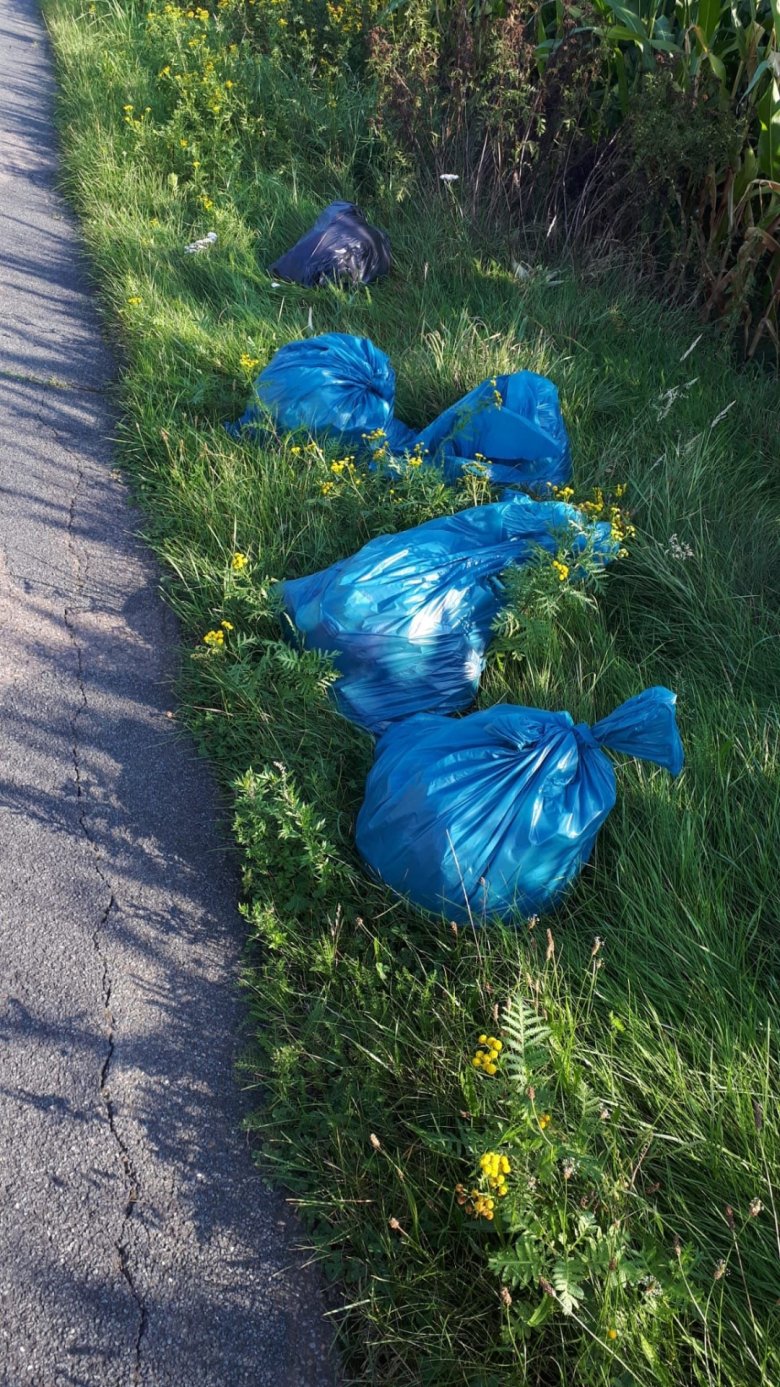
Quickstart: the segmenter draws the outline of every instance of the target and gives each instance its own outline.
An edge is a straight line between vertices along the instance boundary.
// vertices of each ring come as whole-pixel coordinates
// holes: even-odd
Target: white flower
[[[440,181],[450,184],[456,182],[454,181],[459,181],[459,176],[455,174],[449,173],[439,175]]]
[[[694,551],[692,547],[683,541],[680,541],[676,533],[672,533],[669,538],[669,542],[667,550],[671,557],[679,561],[685,561],[694,557]]]

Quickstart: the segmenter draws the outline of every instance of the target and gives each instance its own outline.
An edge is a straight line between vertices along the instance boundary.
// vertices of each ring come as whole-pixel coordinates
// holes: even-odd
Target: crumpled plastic
[[[614,771],[603,747],[654,762],[677,776],[684,760],[675,714],[676,694],[655,686],[626,701],[609,716],[592,725],[574,723],[569,713],[501,705],[458,719],[423,713],[390,727],[379,741],[356,826],[357,849],[374,874],[415,905],[458,922],[500,919],[508,922],[538,914],[554,905],[590,857],[598,832],[617,799]]]
[[[516,492],[512,499],[467,509],[397,533],[378,536],[352,555],[319,572],[282,584],[283,607],[306,647],[330,653],[340,676],[331,691],[338,707],[347,718],[377,734],[391,722],[428,709],[453,712],[467,708],[477,694],[493,623],[504,601],[501,571],[526,563],[542,549],[553,555],[561,545],[577,554],[588,545],[593,556],[604,565],[617,555],[619,545],[612,539],[610,524],[590,521],[573,506],[558,501],[538,501]]]
[[[255,402],[229,431],[240,436],[247,428],[254,430],[271,420],[277,429],[286,432],[305,431],[315,437],[336,437],[355,449],[365,448],[365,436],[378,429],[385,430],[391,424],[395,394],[395,374],[387,357],[369,339],[338,333],[329,333],[294,341],[280,348],[255,382]]]
[[[495,486],[562,484],[571,476],[570,446],[560,407],[557,387],[548,379],[527,370],[486,380],[445,411],[416,437],[413,444],[433,460],[443,463],[445,478],[454,482],[466,466],[477,460]]]
[[[480,469],[495,485],[540,488],[567,483],[571,475],[571,451],[555,384],[528,370],[492,378],[479,385],[420,432],[395,418],[395,374],[387,356],[368,339],[336,332],[294,341],[281,348],[255,382],[255,399],[238,421],[226,427],[233,436],[257,436],[270,424],[283,431],[304,430],[317,439],[338,439],[369,463],[384,444],[402,467],[404,455],[416,451],[423,463],[442,466],[446,480],[453,483],[465,469]]]
[[[279,278],[312,287],[345,280],[357,284],[368,284],[389,272],[391,255],[389,238],[383,231],[369,223],[355,204],[337,200],[325,208],[313,225],[298,242],[272,265],[270,272]]]

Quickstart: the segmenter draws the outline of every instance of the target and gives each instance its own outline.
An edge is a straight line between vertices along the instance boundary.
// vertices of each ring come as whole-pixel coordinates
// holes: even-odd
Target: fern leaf
[[[523,1087],[527,1085],[533,1074],[538,1072],[545,1063],[548,1057],[546,1048],[550,1041],[550,1029],[518,991],[509,998],[503,1014],[502,1025],[505,1047],[505,1066],[508,1073]]]
[[[489,1263],[492,1270],[514,1289],[526,1287],[537,1283],[543,1268],[542,1258],[536,1244],[533,1239],[524,1234],[515,1243],[513,1249],[500,1252],[491,1257]]]
[[[572,1261],[557,1261],[554,1265],[551,1276],[552,1284],[554,1288],[562,1311],[564,1315],[571,1315],[578,1307],[585,1294],[584,1288],[577,1282],[576,1277],[582,1274],[582,1264]]]

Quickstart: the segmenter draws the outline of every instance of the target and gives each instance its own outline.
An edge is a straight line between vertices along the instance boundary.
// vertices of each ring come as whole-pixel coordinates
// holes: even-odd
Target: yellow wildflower
[[[224,644],[225,636],[223,630],[211,630],[204,635],[202,639],[204,644],[213,649],[221,648]]]
[[[233,572],[240,572],[247,566],[248,560],[247,555],[241,552],[237,552],[232,555],[231,565]]]
[[[493,1077],[497,1072],[497,1063],[502,1046],[502,1042],[496,1038],[482,1033],[478,1038],[478,1047],[472,1060],[472,1066]]]
[[[552,561],[552,567],[561,582],[564,582],[569,576],[570,570],[568,565],[556,559]]]
[[[500,1199],[508,1193],[508,1189],[506,1176],[511,1172],[511,1164],[507,1156],[497,1152],[486,1152],[480,1159],[480,1168],[490,1190],[494,1191]]]
[[[494,1217],[494,1200],[485,1195],[475,1188],[468,1192],[462,1184],[458,1184],[455,1188],[456,1199],[459,1205],[465,1208],[466,1213],[475,1218],[484,1218],[488,1221],[492,1221]]]
[[[233,624],[230,621],[223,619],[220,624],[223,629],[227,631],[232,631],[234,628]]]

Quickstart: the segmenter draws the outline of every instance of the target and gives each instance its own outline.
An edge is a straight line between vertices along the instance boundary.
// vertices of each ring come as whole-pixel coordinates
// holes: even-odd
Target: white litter
[[[204,237],[185,246],[185,253],[190,254],[195,254],[206,250],[217,241],[217,233],[214,231],[209,231]]]

